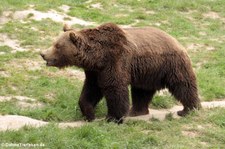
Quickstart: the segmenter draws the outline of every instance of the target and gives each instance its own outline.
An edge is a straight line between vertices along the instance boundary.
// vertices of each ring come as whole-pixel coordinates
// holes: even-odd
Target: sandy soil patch
[[[188,124],[183,126],[183,130],[181,131],[182,135],[186,137],[193,138],[201,136],[201,131],[205,129],[209,129],[212,127],[208,125],[209,124],[202,126],[204,125],[190,126]],[[207,146],[208,146],[208,143],[204,142],[200,142],[202,145]]]
[[[85,26],[91,25],[95,24],[92,22],[84,21],[84,20],[74,17],[72,17],[64,13],[61,13],[54,10],[51,10],[47,12],[43,12],[32,9],[27,9],[29,10],[16,11],[13,15],[13,19],[23,20],[24,19],[29,17],[31,19],[38,21],[40,21],[44,19],[50,19],[56,22],[65,23],[69,25],[77,24]]]
[[[192,16],[194,15],[192,14],[197,12],[197,10],[187,10],[189,11],[180,12],[182,15],[191,21],[195,21],[195,20]]]
[[[85,26],[94,25],[94,22],[91,22],[80,19],[79,18],[70,16],[65,13],[68,13],[70,9],[70,6],[66,5],[63,5],[58,8],[61,10],[62,10],[62,12],[58,12],[54,10],[49,10],[48,12],[44,12],[38,11],[34,9],[34,5],[30,5],[29,9],[25,10],[12,12],[13,11],[4,11],[0,17],[0,24],[4,24],[11,20],[15,20],[13,19],[20,20],[22,23],[23,21],[23,20],[27,18],[32,19],[37,21],[41,21],[43,19],[50,19],[56,22],[69,24],[70,25],[77,24]],[[92,5],[93,7],[98,8],[100,9],[101,5],[99,5],[98,3]]]
[[[202,102],[202,107],[204,108],[208,108],[221,107],[225,107],[225,101],[213,101],[209,102]]]
[[[0,16],[0,24],[4,24],[8,22],[10,19],[11,14],[12,16],[12,11],[4,11],[2,14],[2,16]]]
[[[192,138],[194,138],[198,136],[199,136],[198,132],[192,131],[182,131],[182,135]]]
[[[0,46],[7,46],[13,49],[11,52],[12,53],[21,52],[28,51],[28,49],[23,48],[20,46],[20,42],[18,40],[9,38],[10,37],[6,34],[0,34],[1,38],[0,39]]]
[[[204,12],[203,17],[212,19],[216,20],[217,19],[223,22],[224,24],[225,22],[225,18],[221,17],[217,12],[210,11],[210,12],[205,13]]]
[[[24,59],[23,65],[24,63],[24,68],[25,68],[29,70],[35,71],[36,70],[41,70],[41,66],[42,66],[40,62],[32,60],[27,60],[29,59],[25,60]]]
[[[6,78],[10,77],[11,75],[11,74],[3,69],[0,69],[0,76]]]
[[[205,60],[203,60],[201,61],[197,63],[196,62],[195,69],[196,70],[200,70],[198,69],[202,68],[203,65],[207,63],[207,61]]]
[[[0,127],[0,131],[13,130],[17,130],[25,126],[38,127],[43,126],[49,123],[43,121],[37,120],[27,117],[16,115],[3,115],[5,116],[0,116],[0,120],[1,122]]]
[[[37,100],[35,99],[23,96],[0,96],[0,102],[9,101],[13,99],[15,99],[19,101],[24,101],[33,102]]]
[[[115,14],[115,17],[120,18],[129,16],[127,15],[129,14],[118,13],[120,14]]]
[[[0,131],[13,130],[17,130],[25,126],[34,127],[39,127],[44,126],[48,124],[49,124],[49,122],[41,121],[43,120],[38,120],[23,116],[15,115],[0,115]],[[80,127],[87,123],[83,121],[78,121],[76,122],[66,122],[58,123],[58,125],[60,128],[75,127]]]
[[[216,50],[215,47],[213,47],[207,44],[202,44],[192,43],[186,46],[187,50],[193,51],[197,51],[206,50],[211,51]]]
[[[144,12],[148,14],[151,15],[156,14],[156,12],[152,10],[148,10]]]
[[[8,68],[9,67],[16,68],[18,70],[29,70],[33,71],[37,70],[41,70],[43,65],[44,65],[44,61],[33,60],[25,59],[19,59],[17,60],[12,60],[10,63],[6,64]]]
[[[225,39],[225,36],[222,36],[218,38],[210,38],[211,41],[220,43],[224,43]]]
[[[75,122],[64,122],[66,123],[62,122],[64,123],[60,123],[57,125],[61,128],[65,128],[70,127],[74,128],[75,127],[80,127],[86,124],[88,122],[82,121],[79,121]]]
[[[211,12],[204,13],[203,16],[207,18],[216,19],[217,19],[221,18],[218,13],[210,11]]]
[[[129,12],[134,12],[134,10],[131,6],[120,4],[113,4],[112,7],[117,8],[122,12],[124,12],[128,13],[129,16]]]
[[[140,116],[134,117],[128,117],[125,119],[137,120],[141,120],[148,121],[152,119],[152,118],[160,120],[164,120],[167,116],[167,115],[172,114],[170,115],[174,118],[179,118],[178,114],[177,116],[177,111],[182,110],[183,107],[181,106],[174,106],[173,108],[169,109],[164,109],[160,110],[150,109],[149,110],[150,113],[147,115]]]
[[[198,35],[205,36],[207,35],[207,33],[202,31],[198,33],[200,34]]]
[[[123,28],[130,28],[134,26],[140,22],[141,21],[137,19],[133,21],[135,22],[134,23],[127,25],[119,25]]]
[[[170,109],[160,109],[162,110],[149,109],[150,113],[151,114],[135,117],[128,117],[125,119],[141,120],[149,121],[150,119],[155,118],[159,120],[163,120],[168,116],[166,115],[172,114],[170,115],[174,118],[181,118],[177,115],[177,111],[182,110],[183,108],[183,106],[175,106]],[[202,107],[205,108],[223,107],[225,107],[225,101],[213,101],[211,102],[202,102]]]
[[[94,2],[92,1],[94,0],[89,0],[84,3],[88,4]]]
[[[17,105],[22,108],[28,109],[35,108],[40,108],[44,107],[44,104],[37,102],[31,103],[20,101],[16,103],[18,104]]]
[[[90,7],[97,9],[98,9],[102,10],[103,8],[102,9],[102,4],[100,3],[94,3],[96,4],[91,4]]]
[[[0,102],[13,101],[15,100],[17,105],[22,108],[40,108],[44,106],[45,105],[39,102],[35,99],[24,96],[0,96]]]
[[[61,76],[66,77],[78,79],[82,81],[84,81],[85,77],[84,72],[83,72],[79,70],[74,69],[66,68],[67,69],[59,70],[56,72],[47,72],[47,75],[53,77]]]
[[[204,45],[193,43],[192,43],[187,46],[187,50],[192,50],[192,51],[196,50],[200,50],[203,46]]]
[[[63,5],[58,8],[60,9],[64,12],[66,13],[69,12],[69,11],[71,7],[67,5]]]

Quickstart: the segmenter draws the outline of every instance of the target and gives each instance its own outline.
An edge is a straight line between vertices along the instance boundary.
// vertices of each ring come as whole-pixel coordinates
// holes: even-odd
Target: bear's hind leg
[[[132,108],[130,109],[129,116],[136,116],[149,114],[148,106],[152,99],[152,98],[156,91],[154,90],[145,90],[138,88],[133,87],[131,88],[132,100]]]
[[[200,99],[198,97],[197,89],[197,85],[195,84],[186,83],[182,83],[182,84],[177,85],[173,85],[176,87],[169,87],[169,90],[176,99],[181,102],[184,108],[183,109],[183,110],[177,112],[178,115],[181,116],[185,116],[191,111],[196,109],[200,109],[201,107]]]

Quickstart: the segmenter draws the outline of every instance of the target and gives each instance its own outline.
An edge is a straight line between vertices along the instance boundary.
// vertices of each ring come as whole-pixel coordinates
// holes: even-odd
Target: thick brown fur
[[[201,107],[197,89],[196,78],[192,68],[190,59],[182,46],[172,37],[159,29],[153,28],[138,28],[122,29],[116,25],[111,23],[107,23],[96,28],[77,31],[70,29],[65,25],[64,32],[48,51],[41,53],[42,57],[46,60],[48,66],[55,66],[61,68],[74,65],[84,69],[86,77],[81,95],[79,100],[79,104],[82,112],[88,121],[95,120],[94,108],[104,95],[106,99],[108,109],[107,120],[122,123],[123,117],[127,116],[129,109],[129,104],[128,85],[131,85],[132,99],[132,107],[129,113],[130,116],[137,116],[149,113],[148,106],[152,98],[156,91],[167,87],[174,97],[183,104],[184,109],[177,114],[184,117],[190,111]]]

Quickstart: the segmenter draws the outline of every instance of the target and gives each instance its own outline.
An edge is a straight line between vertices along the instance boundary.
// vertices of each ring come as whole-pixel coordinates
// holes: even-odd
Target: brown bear
[[[190,59],[185,50],[175,39],[166,33],[158,29],[150,27],[142,28],[125,28],[123,29],[112,23],[107,23],[95,28],[77,31],[64,26],[64,32],[53,45],[50,49],[41,53],[42,58],[47,62],[47,66],[53,66],[61,68],[69,66],[77,66],[83,68],[86,77],[81,95],[79,101],[79,106],[83,114],[89,122],[95,119],[94,109],[104,95],[106,99],[108,109],[107,120],[121,123],[126,115],[127,116],[129,109],[129,99],[128,86],[131,85],[132,102],[132,106],[129,113],[130,116],[144,115],[149,113],[148,106],[152,99],[154,94],[159,90],[167,87],[169,91],[178,101],[180,101],[184,107],[182,111],[178,111],[178,115],[184,116],[192,110],[201,108],[201,106],[198,94],[195,74],[192,68]]]

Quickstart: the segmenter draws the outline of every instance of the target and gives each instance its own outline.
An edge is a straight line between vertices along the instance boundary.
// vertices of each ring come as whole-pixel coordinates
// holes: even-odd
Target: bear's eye
[[[55,45],[56,49],[62,48],[61,47],[61,45],[59,44],[57,44]]]
[[[65,46],[61,44],[57,44],[56,43],[55,48],[57,51],[61,51],[64,47]]]
[[[56,49],[62,49],[63,45],[64,44],[60,44],[58,42],[55,46]]]

